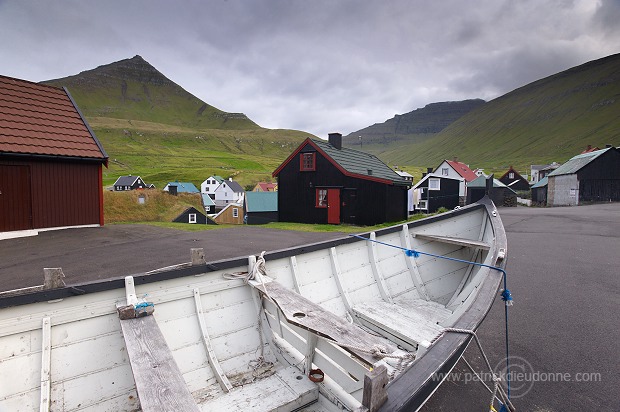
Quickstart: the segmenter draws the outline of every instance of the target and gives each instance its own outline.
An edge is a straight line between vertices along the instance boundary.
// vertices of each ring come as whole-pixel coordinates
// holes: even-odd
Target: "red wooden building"
[[[0,232],[34,229],[41,229],[91,225],[103,225],[103,202],[102,167],[107,165],[108,156],[66,89],[49,86],[8,77],[0,76]]]

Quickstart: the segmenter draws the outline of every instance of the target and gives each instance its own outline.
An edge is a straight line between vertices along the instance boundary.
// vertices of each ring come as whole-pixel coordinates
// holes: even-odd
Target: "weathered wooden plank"
[[[371,267],[381,295],[384,300],[392,304],[392,298],[387,288],[386,282],[380,267],[379,268],[378,261],[377,252],[376,233],[371,231],[370,236],[371,242],[367,242],[368,251],[370,258]]]
[[[144,412],[155,411],[167,412],[178,411],[199,411],[179,369],[175,362],[153,315],[140,318],[121,320],[121,325],[140,401],[141,408]]]
[[[435,235],[425,234],[415,234],[415,237],[428,240],[435,241],[457,245],[462,246],[479,248],[485,250],[490,250],[490,244],[486,242],[476,240],[451,237]]]
[[[447,319],[451,312],[436,303],[421,300],[391,304],[384,302],[370,302],[357,304],[353,309],[356,316],[406,342],[428,346],[429,343],[443,328],[437,324]]]
[[[388,382],[387,369],[385,365],[380,365],[366,374],[364,378],[364,386],[363,391],[362,404],[367,408],[369,412],[375,412],[384,404],[387,399],[387,391],[386,386]]]
[[[416,262],[411,258],[405,256],[406,264],[410,272],[413,281],[416,287],[419,296],[426,300],[431,300],[425,286],[418,267]],[[402,246],[408,250],[412,249],[411,248],[411,243],[409,229],[406,224],[402,226],[401,236],[401,240]]]
[[[232,386],[221,367],[213,349],[208,332],[206,323],[203,317],[203,312],[199,290],[197,288],[193,290],[196,308],[196,315],[198,319],[203,341],[207,352],[208,361],[215,375],[223,390],[227,392],[231,390]]]
[[[331,247],[329,251],[330,253],[332,269],[332,273],[334,274],[334,279],[344,305],[347,311],[350,312],[352,304],[347,290],[344,286],[342,282],[342,276],[339,264],[335,247]]]
[[[40,412],[45,412],[49,411],[50,405],[51,375],[51,321],[49,317],[42,318],[42,353],[41,376],[41,387],[40,408]]]
[[[276,304],[288,322],[321,336],[346,345],[352,345],[365,348],[371,348],[377,345],[384,347],[386,342],[366,332],[356,325],[350,323],[343,318],[335,315],[300,295],[285,288],[277,282],[273,281],[262,284],[253,281],[252,285],[270,297]],[[377,361],[369,354],[345,348],[344,349],[361,359],[371,364]],[[396,347],[387,348],[391,353]]]

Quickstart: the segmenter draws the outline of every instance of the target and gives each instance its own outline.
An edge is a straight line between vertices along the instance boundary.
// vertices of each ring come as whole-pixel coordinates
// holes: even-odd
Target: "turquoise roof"
[[[609,150],[614,148],[607,148],[591,152],[585,153],[575,156],[559,167],[547,176],[556,176],[560,175],[573,174],[577,172],[585,166],[604,153]]]
[[[193,183],[189,182],[180,182],[176,181],[174,182],[170,182],[166,185],[169,186],[176,186],[177,188],[177,193],[200,193],[200,192]]]
[[[249,191],[245,193],[246,199],[246,206],[247,212],[272,212],[278,210],[278,192],[257,192]]]

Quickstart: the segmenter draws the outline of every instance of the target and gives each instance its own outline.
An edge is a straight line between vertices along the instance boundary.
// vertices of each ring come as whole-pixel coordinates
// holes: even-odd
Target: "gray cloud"
[[[451,0],[436,2],[397,0],[378,2],[368,0],[316,1],[262,0],[194,0],[181,2],[134,0],[40,2],[33,0],[0,0],[0,34],[4,42],[0,52],[0,74],[36,81],[62,77],[139,54],[169,78],[208,103],[226,111],[243,112],[264,127],[302,129],[323,137],[332,130],[347,133],[433,102],[477,98],[492,99],[528,83],[585,62],[619,52],[620,38],[620,2],[581,0],[527,0],[515,1],[479,0],[474,3]]]

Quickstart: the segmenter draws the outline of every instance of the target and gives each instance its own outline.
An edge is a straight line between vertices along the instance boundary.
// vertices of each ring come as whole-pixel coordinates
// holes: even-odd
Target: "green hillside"
[[[512,164],[519,170],[528,172],[530,164],[543,164],[555,161],[562,162],[579,153],[588,145],[603,147],[607,144],[620,145],[620,53],[602,59],[596,60],[529,84],[478,107],[454,122],[436,135],[421,142],[411,142],[399,141],[395,144],[364,144],[364,150],[375,154],[390,164],[436,167],[443,159],[456,157],[473,167],[481,167],[487,170],[504,171]]]
[[[303,139],[311,135],[304,132],[289,130],[274,130],[262,128],[241,113],[227,113],[205,103],[170,80],[139,56],[85,71],[75,76],[43,82],[51,85],[67,88],[110,157],[109,168],[104,170],[104,185],[110,185],[122,174],[140,175],[146,182],[161,188],[169,181],[190,181],[198,185],[211,175],[234,177],[241,185],[250,185],[262,180],[271,180],[271,173]]]
[[[410,112],[401,115],[397,115],[383,123],[378,123],[351,133],[343,137],[343,143],[348,147],[362,146],[368,144],[394,145],[403,143],[402,141],[409,143],[419,143],[431,138],[464,115],[485,103],[485,101],[480,99],[464,100],[466,101],[432,103]]]

